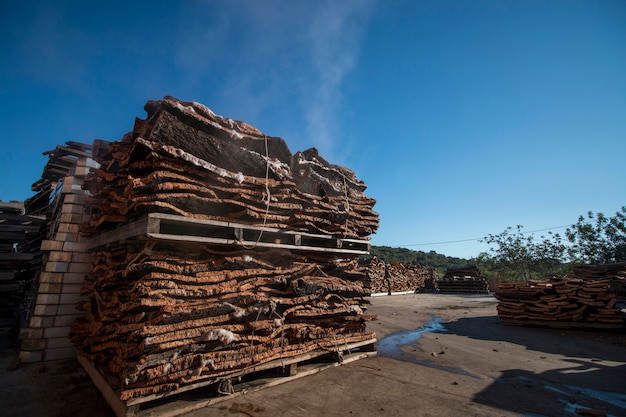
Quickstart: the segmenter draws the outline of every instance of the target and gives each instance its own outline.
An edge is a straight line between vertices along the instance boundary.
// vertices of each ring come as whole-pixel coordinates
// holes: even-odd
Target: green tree
[[[533,272],[541,278],[547,278],[555,276],[561,276],[571,272],[571,267],[566,261],[566,257],[567,247],[558,233],[553,233],[549,231],[547,237],[542,235],[537,243],[533,246],[534,260],[532,267]]]
[[[488,252],[481,253],[479,256],[480,261],[490,266],[490,269],[509,279],[526,281],[531,278],[530,265],[533,261],[532,252],[529,248],[532,244],[532,235],[525,236],[522,232],[523,226],[517,225],[515,230],[511,227],[507,227],[504,231],[497,235],[490,234],[482,240],[491,246]]]
[[[484,252],[479,255],[479,264],[486,276],[498,280],[520,280],[539,279],[557,275],[561,275],[565,272],[563,261],[566,249],[559,234],[548,232],[549,237],[540,236],[540,240],[536,241],[534,235],[523,233],[523,226],[519,225],[515,229],[509,227],[499,234],[494,235],[490,234],[482,240],[491,246],[488,252]]]
[[[436,269],[439,274],[443,274],[447,268],[460,268],[476,264],[465,259],[447,256],[433,251],[426,252],[422,251],[416,251],[405,248],[396,248],[385,246],[372,246],[370,250],[370,257],[375,256],[379,259],[389,263],[396,262],[404,264],[413,264]]]
[[[626,207],[622,206],[620,210],[616,213],[614,217],[607,217],[602,213],[595,214],[589,210],[586,217],[579,216],[577,223],[566,229],[565,235],[571,244],[568,250],[568,253],[574,262],[592,264],[601,264],[618,262],[626,260]]]

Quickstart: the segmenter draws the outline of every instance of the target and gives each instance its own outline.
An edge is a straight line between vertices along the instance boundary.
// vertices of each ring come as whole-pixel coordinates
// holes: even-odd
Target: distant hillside
[[[407,264],[417,264],[436,269],[440,272],[444,271],[449,268],[462,268],[476,263],[472,260],[459,258],[446,256],[442,254],[439,254],[434,251],[427,252],[410,250],[406,248],[396,248],[385,246],[372,246],[370,252],[371,256],[375,256],[379,259],[388,263],[395,262]]]

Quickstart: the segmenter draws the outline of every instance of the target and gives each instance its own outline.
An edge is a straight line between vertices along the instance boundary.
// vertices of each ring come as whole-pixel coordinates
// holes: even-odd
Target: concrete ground
[[[592,415],[626,416],[626,333],[598,332],[515,327],[500,325],[496,315],[496,300],[490,295],[409,294],[372,297],[368,313],[379,314],[380,320],[368,324],[378,337],[378,355],[350,363],[282,384],[228,399],[210,407],[188,413],[186,417],[370,416],[565,416]],[[7,416],[75,416],[108,417],[114,415],[86,375],[73,360],[42,365],[14,366],[16,352],[6,343],[0,347],[0,407]]]

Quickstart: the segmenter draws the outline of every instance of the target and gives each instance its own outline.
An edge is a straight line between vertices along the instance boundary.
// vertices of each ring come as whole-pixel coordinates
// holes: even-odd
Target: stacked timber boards
[[[90,258],[84,251],[79,232],[80,225],[84,222],[83,203],[85,193],[82,189],[84,175],[94,166],[91,157],[91,145],[70,141],[42,154],[49,156],[40,179],[32,184],[32,190],[37,193],[25,202],[25,210],[27,214],[41,216],[43,222],[39,234],[35,235],[21,247],[22,251],[35,253],[39,262],[33,277],[31,288],[24,300],[22,313],[27,322],[20,330],[20,361],[25,363],[75,358],[76,350],[69,337],[71,324],[81,313],[76,310],[76,303],[81,300],[80,292],[85,274],[90,268]]]
[[[368,292],[363,283],[365,274],[355,258],[369,252],[369,235],[378,228],[378,215],[371,209],[376,201],[364,195],[365,185],[348,169],[327,163],[314,149],[292,155],[282,139],[265,135],[245,123],[219,117],[203,105],[169,98],[146,104],[147,120],[137,120],[133,131],[120,142],[94,144],[94,158],[101,166],[84,182],[91,195],[89,206],[91,217],[81,230],[91,236],[88,245],[95,261],[82,289],[88,300],[81,305],[87,317],[75,323],[72,334],[83,363],[100,375],[111,373],[118,383],[109,385],[117,399],[128,405],[203,385],[219,385],[270,364],[291,363],[329,354],[338,356],[348,348],[370,347],[375,343],[375,335],[366,330],[365,322],[376,317],[365,314]]]
[[[14,327],[19,324],[19,307],[33,280],[33,271],[36,267],[37,253],[29,252],[27,248],[23,251],[27,243],[39,234],[45,219],[40,216],[34,216],[26,215],[24,211],[24,203],[15,201],[5,202],[0,200],[0,327]]]
[[[489,293],[489,284],[487,279],[476,266],[471,266],[471,267],[447,269],[443,277],[437,281],[437,286],[440,292],[451,293]]]

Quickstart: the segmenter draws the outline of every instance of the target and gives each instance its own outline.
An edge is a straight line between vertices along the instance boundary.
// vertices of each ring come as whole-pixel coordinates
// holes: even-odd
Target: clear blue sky
[[[1,200],[23,200],[33,194],[29,187],[39,178],[46,159],[41,153],[69,140],[91,143],[94,138],[116,141],[133,128],[134,117],[145,118],[144,103],[170,94],[182,100],[202,102],[220,115],[248,122],[267,134],[284,138],[293,152],[314,147],[330,162],[350,167],[368,186],[367,194],[376,199],[382,225],[371,243],[470,257],[487,248],[479,242],[438,243],[484,237],[519,224],[527,231],[571,224],[588,210],[613,215],[626,201],[626,1],[325,1],[96,1],[6,2],[0,17],[0,136]]]

